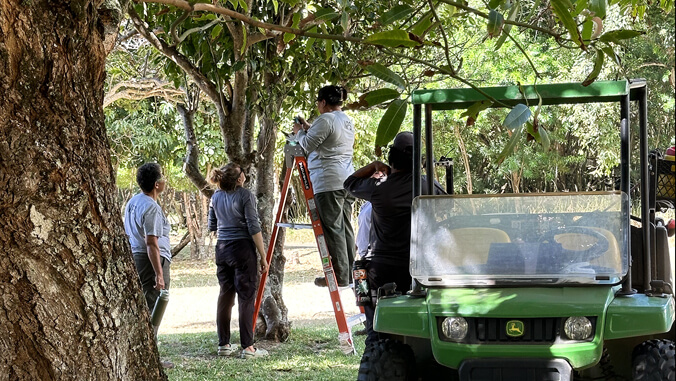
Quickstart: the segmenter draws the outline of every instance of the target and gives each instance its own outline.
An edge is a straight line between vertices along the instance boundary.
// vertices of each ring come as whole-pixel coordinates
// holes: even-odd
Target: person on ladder
[[[343,188],[343,182],[354,170],[352,161],[354,138],[354,123],[340,108],[347,97],[347,92],[343,87],[330,85],[320,88],[316,100],[317,107],[320,114],[311,125],[302,118],[298,118],[299,123],[294,123],[293,130],[297,142],[307,153],[308,167],[320,218],[336,278],[339,287],[347,287],[351,282],[351,265],[354,260],[355,248],[354,234],[351,223],[352,207],[355,199]],[[319,277],[314,280],[317,286],[328,286],[325,277]]]

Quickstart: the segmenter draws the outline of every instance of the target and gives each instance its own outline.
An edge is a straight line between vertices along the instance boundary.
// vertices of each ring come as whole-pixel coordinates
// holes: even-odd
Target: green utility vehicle
[[[422,168],[414,166],[410,271],[416,287],[404,295],[380,291],[373,326],[382,339],[366,349],[360,365],[358,380],[382,380],[453,379],[478,381],[611,380],[674,380],[674,260],[668,245],[666,228],[655,224],[655,212],[661,207],[673,207],[673,199],[656,199],[655,194],[673,194],[655,189],[659,178],[673,187],[673,165],[658,174],[660,159],[649,154],[647,138],[647,108],[645,80],[596,82],[585,87],[580,84],[559,84],[518,87],[493,87],[479,89],[422,90],[414,92],[414,162],[425,162],[424,168],[433,168],[432,112],[467,108],[489,96],[507,106],[526,103],[544,105],[619,102],[620,166],[619,191],[598,192],[454,195],[451,184],[448,196],[421,195]],[[638,142],[640,157],[640,216],[631,216],[630,183],[630,138]],[[638,128],[630,129],[630,110],[639,116]],[[434,176],[427,176],[429,190]],[[421,121],[424,113],[424,141]]]

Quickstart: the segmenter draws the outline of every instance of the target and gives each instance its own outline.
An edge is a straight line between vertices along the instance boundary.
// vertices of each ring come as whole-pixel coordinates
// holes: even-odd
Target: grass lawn
[[[357,355],[344,355],[338,347],[337,328],[326,325],[293,329],[286,343],[274,343],[262,342],[257,344],[270,350],[270,357],[251,360],[245,360],[235,357],[220,357],[216,355],[215,344],[217,340],[215,332],[201,333],[160,335],[160,354],[163,359],[168,359],[175,364],[175,368],[166,370],[170,380],[216,380],[220,379],[231,380],[355,380],[363,347],[363,340],[357,337],[356,344]],[[239,340],[236,333],[233,342]]]

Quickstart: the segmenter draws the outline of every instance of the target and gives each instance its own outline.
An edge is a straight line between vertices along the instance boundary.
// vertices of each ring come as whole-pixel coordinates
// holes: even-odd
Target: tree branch
[[[548,29],[539,27],[534,25],[508,20],[504,20],[504,24],[509,24],[529,29],[536,30],[551,36],[558,40],[561,38],[562,34],[556,33]],[[461,3],[456,2],[451,0],[438,0],[438,1],[458,8],[474,14],[483,18],[488,19],[489,15],[485,13]]]
[[[504,30],[502,32],[506,34],[509,39],[513,42],[526,58],[527,59],[537,78],[541,78],[541,76],[531,59],[528,54],[518,42],[511,35],[508,31]]]
[[[387,52],[393,56],[408,59],[415,62],[425,65],[436,70],[441,73],[446,74],[464,84],[470,87],[486,97],[489,101],[490,100],[495,103],[504,107],[510,108],[510,106],[502,102],[497,100],[489,95],[484,91],[467,80],[459,76],[450,68],[448,69],[440,67],[431,63],[427,61],[396,52],[386,49]]]
[[[453,68],[452,62],[450,58],[450,56],[448,52],[449,48],[448,40],[440,18],[439,17],[437,13],[432,0],[428,0],[429,5],[431,9],[432,13],[439,24],[439,26],[438,27],[442,35],[444,42],[444,52],[449,68]]]
[[[172,88],[166,88],[169,86],[174,86],[170,83],[156,78],[143,78],[141,79],[135,79],[118,83],[111,88],[104,97],[103,107],[105,108],[117,100],[124,99],[140,100],[145,98],[159,96],[168,100],[176,101],[178,97],[183,96],[183,91]]]
[[[232,10],[216,5],[201,3],[196,3],[192,7],[188,1],[180,0],[134,0],[141,3],[156,3],[160,4],[171,5],[184,10],[195,11],[212,12],[233,18],[255,27],[275,31],[294,34],[300,36],[341,41],[347,41],[370,45],[379,45],[356,37],[309,32],[304,29],[300,29],[262,22]]]
[[[186,150],[186,156],[184,160],[183,170],[186,175],[202,194],[209,198],[213,195],[213,191],[209,186],[206,180],[199,169],[199,149],[193,124],[194,110],[189,110],[182,104],[177,104],[177,109],[182,118],[185,132]]]
[[[210,80],[191,62],[174,47],[170,46],[151,31],[148,26],[135,11],[131,6],[128,11],[130,18],[141,35],[149,41],[155,48],[174,62],[186,72],[199,87],[212,101],[216,106],[219,114],[219,118],[224,119],[228,114],[227,107],[220,107],[222,94],[218,87]],[[229,107],[229,103],[226,99],[226,103]]]

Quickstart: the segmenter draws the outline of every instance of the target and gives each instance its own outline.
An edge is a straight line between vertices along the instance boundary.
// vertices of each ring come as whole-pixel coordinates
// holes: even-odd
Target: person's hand
[[[269,266],[266,260],[262,259],[263,260],[259,261],[260,269],[261,273],[263,274],[268,272],[269,268]]]
[[[297,118],[299,121],[302,127],[302,128],[306,130],[310,128],[312,126],[302,117],[298,116]]]
[[[391,171],[391,168],[387,165],[379,161],[374,161],[373,164],[374,164],[375,172],[380,172],[384,174],[389,175]]]
[[[298,116],[294,118],[293,133],[295,134],[302,129],[306,131],[310,128],[311,125],[302,117]]]
[[[160,290],[165,289],[165,283],[163,277],[163,275],[156,275],[155,280],[156,284],[155,285],[155,290]]]

